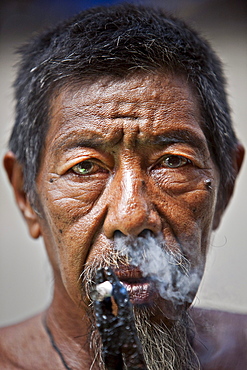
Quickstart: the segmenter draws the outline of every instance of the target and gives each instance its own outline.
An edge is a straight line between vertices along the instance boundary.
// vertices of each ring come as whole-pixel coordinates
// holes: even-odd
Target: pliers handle
[[[96,276],[96,284],[99,284],[107,280],[113,285],[112,295],[117,307],[117,315],[114,315],[112,309],[112,302],[110,296],[101,301],[95,300],[94,304],[96,320],[96,324],[100,334],[102,342],[102,349],[103,357],[107,370],[120,370],[124,369],[124,365],[129,370],[147,370],[142,350],[141,344],[138,338],[134,320],[132,306],[129,299],[127,290],[119,280],[113,271],[110,267],[105,267],[97,271]]]

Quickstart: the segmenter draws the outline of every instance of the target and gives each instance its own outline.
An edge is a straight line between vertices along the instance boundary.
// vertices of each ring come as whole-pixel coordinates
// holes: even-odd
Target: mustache
[[[116,232],[114,236],[114,243],[116,251],[118,252],[120,256],[124,256],[135,266],[139,266],[145,275],[153,274],[157,269],[164,268],[163,262],[166,261],[169,265],[178,267],[184,274],[188,274],[190,267],[190,263],[181,250],[177,246],[176,250],[171,250],[165,241],[162,233],[156,236],[152,234],[152,232],[148,230],[144,230],[138,237],[128,236],[123,235],[121,232]]]
[[[82,285],[82,291],[83,295],[86,299],[90,301],[90,305],[92,305],[91,293],[94,289],[96,284],[96,272],[101,269],[105,267],[110,267],[114,270],[119,269],[123,266],[128,267],[131,263],[127,256],[121,255],[115,248],[110,251],[104,252],[98,257],[89,263],[86,263],[83,268],[80,278]]]
[[[84,293],[91,302],[90,293],[95,285],[95,275],[97,270],[101,268],[110,266],[114,270],[123,267],[134,267],[139,269],[144,277],[148,278],[152,281],[160,296],[165,299],[170,300],[177,304],[187,302],[191,303],[198,288],[202,277],[202,269],[199,267],[192,269],[189,261],[179,249],[175,251],[171,251],[167,245],[162,235],[155,236],[149,230],[142,232],[138,237],[126,236],[120,232],[115,232],[113,248],[109,251],[103,253],[92,262],[84,266],[81,276]]]

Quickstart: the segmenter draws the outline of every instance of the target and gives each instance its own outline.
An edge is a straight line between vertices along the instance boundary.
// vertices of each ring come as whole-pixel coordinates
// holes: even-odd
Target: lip
[[[131,266],[122,266],[114,271],[118,278],[124,286],[129,294],[130,300],[133,305],[144,305],[151,304],[157,293],[154,288],[152,281],[148,277],[144,277],[141,271],[137,267]]]
[[[149,304],[150,305],[153,300],[155,293],[153,289],[152,290],[152,286],[151,282],[144,281],[140,280],[139,282],[121,281],[124,286],[129,294],[130,300],[133,305],[145,305]]]

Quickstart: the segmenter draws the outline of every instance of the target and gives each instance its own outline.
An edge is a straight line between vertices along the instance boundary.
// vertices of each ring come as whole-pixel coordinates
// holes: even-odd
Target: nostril
[[[155,237],[155,235],[153,231],[149,229],[144,229],[137,235],[135,236],[138,237],[146,238],[151,237]],[[116,230],[113,235],[113,239],[115,240],[124,238],[132,236],[130,235],[126,235],[122,232],[120,230]]]
[[[119,230],[117,230],[115,231],[113,236],[114,240],[120,238],[124,237],[125,235]]]
[[[151,236],[152,237],[156,236],[154,235],[153,231],[149,230],[150,229],[145,229],[139,233],[138,237],[141,237],[146,238]]]
[[[152,230],[148,229],[144,229],[137,235],[135,236],[138,237],[146,238],[151,237],[155,237],[155,233]],[[132,236],[130,235],[126,235],[122,232],[120,230],[116,230],[113,235],[113,239],[115,240],[124,238]]]

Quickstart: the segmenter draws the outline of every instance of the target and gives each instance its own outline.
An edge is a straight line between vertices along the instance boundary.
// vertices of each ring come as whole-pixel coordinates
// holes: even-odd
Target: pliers
[[[101,337],[102,343],[102,353],[106,368],[109,370],[120,370],[124,369],[133,370],[147,370],[142,350],[141,344],[138,338],[133,315],[132,304],[130,303],[127,290],[119,280],[113,271],[110,267],[105,267],[97,271],[95,281],[97,285],[107,280],[112,284],[112,295],[117,307],[117,314],[114,316],[111,297],[107,297],[100,301],[98,300],[94,300],[94,305],[96,320],[96,325]]]

